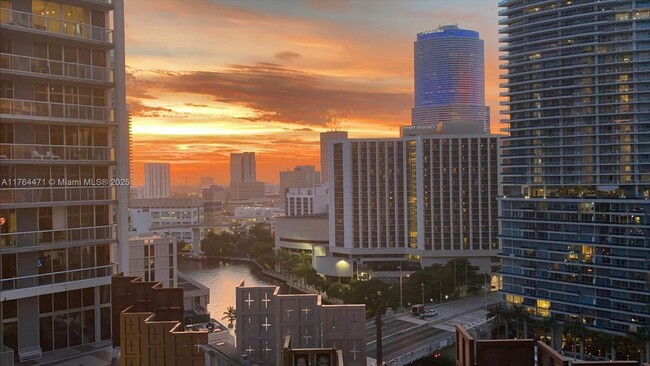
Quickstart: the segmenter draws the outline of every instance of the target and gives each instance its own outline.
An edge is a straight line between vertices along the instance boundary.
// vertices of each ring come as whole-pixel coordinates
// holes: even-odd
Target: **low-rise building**
[[[140,277],[147,281],[158,281],[166,288],[175,287],[177,282],[175,269],[177,266],[177,241],[175,237],[161,233],[148,233],[144,234],[134,234],[129,237],[129,275]]]
[[[195,242],[192,227],[203,223],[204,209],[203,200],[197,196],[191,198],[172,198],[150,199],[133,199],[130,203],[130,208],[131,226],[138,233],[148,233],[154,231],[168,232],[177,239],[189,243]]]

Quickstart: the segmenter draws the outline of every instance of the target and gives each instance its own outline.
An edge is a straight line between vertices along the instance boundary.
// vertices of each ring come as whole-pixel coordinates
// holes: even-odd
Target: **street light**
[[[400,273],[400,312],[402,308],[403,310],[403,293],[402,268],[401,263],[399,267]]]
[[[424,283],[421,283],[422,295],[422,302],[423,306],[425,305],[425,301],[424,288]]]

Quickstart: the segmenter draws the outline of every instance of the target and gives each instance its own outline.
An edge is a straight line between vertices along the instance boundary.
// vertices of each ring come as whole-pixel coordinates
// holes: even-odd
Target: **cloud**
[[[274,57],[280,60],[286,61],[290,61],[297,58],[302,57],[299,53],[287,50],[287,51],[280,52],[275,54]]]
[[[257,63],[253,65],[232,65],[225,70],[215,71],[168,72],[151,74],[142,82],[165,92],[205,95],[212,97],[215,102],[229,104],[247,108],[253,111],[252,115],[237,117],[244,121],[261,122],[281,122],[307,125],[336,126],[342,121],[352,119],[374,119],[393,124],[404,121],[408,117],[412,101],[412,94],[374,91],[371,83],[360,85],[349,83],[343,79],[295,70],[271,63]]]

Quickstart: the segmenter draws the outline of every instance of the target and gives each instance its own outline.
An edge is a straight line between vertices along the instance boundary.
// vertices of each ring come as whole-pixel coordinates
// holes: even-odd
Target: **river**
[[[208,307],[211,317],[220,321],[228,306],[235,306],[235,289],[244,279],[246,286],[259,286],[280,285],[280,282],[262,274],[259,268],[251,264],[236,262],[229,262],[216,260],[200,261],[196,261],[185,259],[179,257],[178,262],[178,270],[183,273],[209,288],[210,288],[210,303]]]

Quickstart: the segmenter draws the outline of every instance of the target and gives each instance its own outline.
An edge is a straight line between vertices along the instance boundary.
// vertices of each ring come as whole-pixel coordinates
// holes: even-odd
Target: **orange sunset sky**
[[[133,177],[135,186],[144,184],[144,162],[171,162],[172,184],[198,184],[201,176],[212,176],[217,184],[227,184],[229,177],[229,153],[244,151],[256,151],[258,180],[278,183],[279,171],[306,164],[319,165],[319,133],[333,129],[348,130],[351,137],[398,137],[400,125],[410,124],[410,110],[413,104],[413,43],[418,32],[434,29],[440,25],[457,23],[459,27],[477,30],[485,43],[486,102],[491,108],[492,131],[498,132],[498,9],[496,0],[366,0],[348,1],[250,0],[228,1],[191,0],[139,0],[126,2],[126,34],[127,100],[133,119]]]

